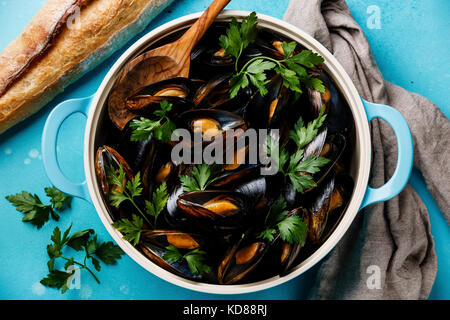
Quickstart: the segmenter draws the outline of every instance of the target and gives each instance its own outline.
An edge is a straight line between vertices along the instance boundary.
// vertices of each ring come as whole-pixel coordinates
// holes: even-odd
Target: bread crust
[[[66,87],[107,58],[146,26],[146,24],[173,0],[48,0],[18,38],[13,41],[0,55],[0,133],[4,131],[36,112],[52,99]],[[68,28],[66,22],[77,6],[81,8],[79,28]]]

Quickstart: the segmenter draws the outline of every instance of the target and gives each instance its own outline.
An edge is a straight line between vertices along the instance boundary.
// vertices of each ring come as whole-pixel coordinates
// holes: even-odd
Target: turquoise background
[[[204,10],[211,0],[175,0],[174,4],[169,7],[149,25],[147,29],[99,67],[76,82],[39,112],[0,137],[0,213],[2,220],[0,228],[0,299],[303,299],[306,295],[318,267],[313,268],[303,275],[275,288],[251,294],[226,296],[204,294],[186,290],[163,281],[144,270],[127,256],[123,256],[117,266],[106,267],[97,275],[102,283],[98,285],[87,273],[81,273],[81,288],[70,290],[62,296],[57,290],[41,286],[39,280],[47,274],[47,256],[45,248],[55,225],[65,229],[73,222],[73,230],[94,228],[102,240],[107,241],[111,239],[92,206],[82,200],[75,199],[71,210],[63,213],[59,222],[51,221],[38,231],[30,225],[21,222],[22,215],[4,199],[5,196],[25,190],[38,194],[44,202],[48,202],[43,189],[50,184],[43,167],[40,147],[42,130],[46,119],[52,108],[64,100],[88,96],[94,93],[112,64],[127,47],[143,34],[164,23],[184,15]],[[382,73],[387,80],[429,98],[449,117],[450,111],[448,89],[450,85],[450,0],[407,1],[394,0],[346,0],[352,13],[365,32]],[[438,256],[438,273],[430,298],[437,299],[450,299],[450,254],[449,250],[450,230],[443,216],[427,189],[420,172],[414,169],[410,182],[425,203],[430,213],[431,225]],[[85,121],[82,115],[76,115],[64,123],[59,137],[58,152],[61,164],[67,176],[75,181],[83,180],[82,148],[84,131],[80,129]],[[16,37],[45,1],[41,0],[0,0],[0,51]],[[227,8],[255,11],[281,19],[290,0],[233,0]],[[376,4],[381,10],[381,29],[369,29],[367,25],[367,7]]]

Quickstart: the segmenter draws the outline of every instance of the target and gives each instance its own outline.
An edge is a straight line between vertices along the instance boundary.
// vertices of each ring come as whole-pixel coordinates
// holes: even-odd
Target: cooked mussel
[[[115,170],[119,170],[120,166],[122,166],[126,176],[127,180],[132,180],[134,176],[133,170],[131,168],[124,158],[113,148],[105,145],[98,148],[96,154],[95,164],[95,168],[96,174],[101,186],[101,188],[105,196],[109,197],[110,192],[117,186],[110,186],[108,181],[107,170],[110,166]],[[127,183],[124,181],[124,185]]]
[[[236,129],[246,130],[246,125],[243,118],[233,113],[222,110],[204,109],[196,109],[194,110],[190,110],[183,113],[176,119],[177,128],[185,128],[194,134],[200,134],[201,138],[207,141],[213,141],[215,136],[220,135],[225,135],[227,130]]]
[[[197,87],[197,83],[195,83],[191,80],[186,78],[173,78],[141,88],[136,93],[132,93],[126,100],[126,107],[132,112],[140,114],[147,114],[151,115],[161,102],[165,100],[173,104],[173,107],[170,113],[172,115],[181,113],[181,112],[192,108],[192,102],[190,101]]]
[[[292,91],[288,90],[283,84],[282,76],[276,75],[270,81],[267,86],[268,93],[266,95],[262,96],[260,92],[256,93],[249,103],[244,113],[244,118],[251,128],[274,128],[280,126],[280,120],[283,119],[291,103]]]
[[[206,246],[206,240],[201,235],[174,230],[155,230],[144,233],[142,236],[142,240],[139,247],[148,258],[161,267],[169,271],[182,277],[193,279],[199,279],[201,276],[193,274],[185,260],[178,261],[174,262],[164,256],[167,251],[167,247],[171,245],[177,248],[182,253],[196,249],[204,249]]]
[[[281,276],[285,275],[289,271],[295,260],[298,256],[300,251],[304,245],[297,242],[290,243],[282,240],[281,247],[280,263],[281,267]],[[307,214],[307,210],[300,207],[293,210],[289,212],[288,216],[296,216],[301,217],[303,220]]]
[[[206,191],[194,191],[185,193],[180,195],[177,202],[179,208],[188,214],[195,217],[200,218],[220,219],[237,215],[242,217],[248,214],[249,210],[246,197],[239,193],[230,191],[221,191],[210,190]]]
[[[321,237],[327,223],[328,215],[330,211],[330,204],[335,184],[335,180],[334,176],[325,182],[323,186],[319,188],[317,195],[313,201],[309,209],[308,224],[309,231],[308,232],[308,236],[311,241],[315,242],[319,241]]]
[[[230,247],[221,261],[218,268],[218,274],[217,279],[220,284],[232,284],[240,281],[256,268],[263,258],[272,243],[257,238],[253,229],[252,229],[240,235],[242,236]],[[273,241],[273,242],[277,241],[278,237]]]
[[[236,114],[242,115],[250,99],[254,94],[253,90],[249,87],[239,91],[236,97],[232,98],[230,96],[230,90],[231,86],[229,82],[231,77],[232,73],[227,73],[224,75],[219,74],[219,75],[209,80],[198,89],[193,98],[193,101],[196,106],[200,108],[207,108],[220,109],[232,112]]]
[[[195,191],[179,194],[177,202],[178,207],[193,224],[196,227],[205,231],[214,232],[229,232],[241,229],[249,223],[251,211],[250,206],[251,202],[244,194],[232,191],[208,190],[206,191]]]

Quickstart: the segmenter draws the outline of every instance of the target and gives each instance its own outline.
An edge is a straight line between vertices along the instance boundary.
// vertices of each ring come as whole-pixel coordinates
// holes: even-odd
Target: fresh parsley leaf
[[[193,191],[206,190],[209,185],[215,181],[215,178],[210,178],[211,174],[210,169],[208,164],[201,164],[194,167],[192,171],[192,177],[184,175],[180,176],[180,180],[182,184],[185,192]]]
[[[220,36],[219,41],[226,54],[235,57],[237,61],[245,48],[256,40],[257,34],[257,16],[255,12],[252,12],[248,17],[244,18],[242,22],[238,23],[234,17],[232,20],[229,27],[226,31],[226,35]]]
[[[295,48],[296,50],[297,43],[293,41],[293,42],[288,43],[284,42],[281,45],[282,48],[284,53],[285,58],[288,59],[293,55]]]
[[[296,166],[295,170],[299,172],[305,172],[307,173],[314,174],[320,171],[321,167],[325,165],[330,162],[330,160],[326,158],[322,157],[317,158],[313,156],[310,156],[302,161]]]
[[[308,88],[319,91],[319,92],[323,93],[326,91],[325,87],[320,79],[307,75],[302,77],[301,76],[302,81]]]
[[[50,273],[40,281],[43,285],[60,289],[62,294],[69,289],[68,284],[69,277],[74,274],[74,269],[70,272],[59,271],[55,269],[55,262],[58,258],[67,261],[64,265],[65,270],[67,271],[70,266],[77,266],[80,270],[85,269],[91,274],[98,283],[101,283],[87,265],[88,259],[91,259],[92,263],[97,271],[101,270],[100,262],[93,255],[100,259],[104,264],[115,264],[117,260],[124,253],[119,247],[111,242],[98,243],[97,237],[92,229],[81,230],[70,235],[71,225],[62,236],[60,230],[57,226],[53,231],[51,238],[52,243],[47,246],[47,252],[50,258],[47,264]],[[76,261],[74,257],[65,257],[62,252],[66,246],[72,248],[77,251],[84,251],[85,255],[84,262]]]
[[[240,23],[233,18],[225,35],[219,36],[219,41],[226,54],[234,57],[236,74],[233,75],[230,80],[230,97],[234,99],[240,90],[246,88],[250,83],[257,88],[262,97],[267,94],[267,89],[265,88],[267,76],[266,71],[273,70],[282,76],[284,86],[297,93],[302,94],[301,82],[305,82],[306,86],[324,93],[325,88],[320,79],[309,76],[305,68],[312,68],[324,62],[324,59],[310,50],[304,50],[294,55],[295,50],[297,46],[297,42],[284,42],[281,44],[284,54],[284,59],[278,60],[265,56],[259,56],[250,60],[238,71],[238,63],[242,53],[248,46],[256,40],[257,34],[257,24],[258,20],[256,14],[252,13]]]
[[[308,230],[307,226],[301,218],[297,216],[290,216],[281,221],[277,225],[278,230],[279,228],[280,234],[280,238],[284,241],[292,244],[293,242],[300,244],[302,247],[305,243]]]
[[[155,217],[155,221],[156,219],[165,207],[167,203],[169,195],[167,190],[167,186],[165,182],[163,182],[152,195],[152,202],[147,201],[146,204],[146,212],[150,215],[154,217]]]
[[[192,250],[183,255],[179,250],[179,249],[172,245],[166,246],[166,251],[163,256],[163,259],[169,262],[178,262],[184,259],[187,263],[190,270],[194,275],[200,275],[208,273],[211,271],[211,267],[204,263],[205,259],[206,252],[201,250],[197,249]]]
[[[143,189],[141,186],[140,172],[138,172],[133,178],[132,180],[127,182],[127,190],[129,191],[131,199],[132,198],[137,197],[141,195],[143,190]]]
[[[88,229],[80,231],[79,231],[75,233],[68,239],[67,244],[69,246],[75,250],[77,251],[81,251],[86,245],[90,236],[90,235],[94,233],[94,229]]]
[[[141,233],[147,230],[143,230],[143,219],[133,213],[132,217],[132,221],[128,220],[129,219],[124,218],[113,223],[113,226],[124,235],[123,238],[128,241],[134,245],[138,244],[140,240]]]
[[[242,73],[240,74],[236,74],[231,77],[230,82],[231,87],[230,92],[230,98],[232,98],[236,97],[239,91],[244,88],[248,87],[249,83],[248,77],[246,73]]]
[[[323,106],[317,118],[310,122],[305,126],[302,118],[300,117],[294,126],[294,130],[290,130],[289,136],[297,145],[298,149],[302,149],[314,139],[317,135],[319,130],[323,124],[327,116],[324,112],[325,108],[324,110]]]
[[[51,199],[51,205],[44,205],[36,194],[31,194],[26,191],[13,195],[6,196],[6,199],[19,211],[25,214],[22,219],[23,222],[28,222],[40,229],[52,216],[52,220],[59,221],[59,215],[54,210],[62,211],[70,206],[71,197],[62,193],[53,187],[54,188],[45,188],[46,193]]]
[[[276,229],[272,228],[267,228],[263,230],[258,237],[266,240],[270,242],[272,242],[274,239],[277,232]]]
[[[289,178],[293,187],[296,191],[301,193],[309,189],[317,186],[317,185],[312,176],[307,174],[300,174],[297,172],[291,172],[287,174]]]
[[[130,128],[132,129],[132,133],[130,139],[131,141],[135,142],[144,141],[148,140],[153,131],[159,126],[160,126],[160,122],[158,121],[154,121],[147,118],[141,117],[138,119],[134,119],[130,124]]]
[[[281,75],[283,80],[283,85],[291,90],[295,92],[302,93],[302,91],[300,87],[300,78],[298,77],[296,72],[287,68],[283,67],[279,67],[274,70]]]
[[[205,259],[206,252],[202,251],[198,249],[195,249],[191,251],[184,255],[184,258],[188,264],[190,271],[195,275],[200,275],[209,273],[211,271],[211,267],[204,263]]]
[[[98,245],[98,246],[94,253],[102,262],[108,265],[115,264],[117,263],[117,259],[119,259],[124,253],[122,249],[117,245],[110,241],[108,242],[104,242]]]
[[[166,250],[163,256],[163,259],[169,262],[177,262],[183,259],[183,256],[178,249],[178,248],[173,245],[170,245],[166,247]]]
[[[264,224],[265,224],[265,229],[260,233],[258,237],[266,240],[272,242],[279,231],[280,238],[284,241],[291,243],[298,243],[303,246],[305,242],[308,228],[301,218],[297,216],[288,216],[288,212],[286,209],[287,205],[284,198],[280,197],[271,206],[266,216]]]
[[[71,196],[65,194],[54,187],[49,187],[45,188],[46,195],[51,198],[50,201],[54,209],[59,210],[57,211],[62,211],[67,208],[71,208],[71,204],[72,198]]]
[[[314,53],[310,50],[302,50],[301,52],[296,55],[286,58],[290,61],[304,66],[308,68],[311,68],[324,62],[324,59],[320,56],[318,54]]]
[[[39,282],[45,286],[61,289],[61,293],[63,294],[64,293],[69,289],[68,285],[68,281],[71,276],[75,273],[75,269],[70,272],[66,272],[57,270],[53,270],[43,279]]]
[[[271,206],[267,215],[266,216],[265,221],[265,225],[273,225],[284,219],[288,212],[286,209],[287,205],[286,201],[283,197],[279,197]]]
[[[160,101],[160,108],[154,111],[153,113],[157,118],[156,120],[152,120],[144,117],[140,117],[139,119],[135,119],[130,123],[130,127],[132,130],[130,140],[135,142],[148,140],[151,134],[154,134],[155,139],[165,142],[170,141],[172,133],[176,128],[175,124],[171,121],[167,115],[168,112],[172,110],[172,104],[166,100]]]
[[[141,186],[141,181],[140,172],[137,173],[132,179],[127,181],[126,175],[122,165],[120,165],[117,171],[111,166],[107,167],[106,171],[107,175],[108,184],[117,186],[118,188],[112,190],[109,195],[110,204],[118,208],[124,201],[129,201],[139,213],[146,221],[147,223],[152,224],[141,208],[137,205],[134,199],[142,194],[143,189]]]
[[[295,136],[291,131],[291,137],[297,144],[299,148],[294,154],[290,156],[289,164],[287,170],[283,172],[290,180],[293,187],[296,191],[301,193],[308,189],[317,186],[312,175],[320,171],[321,168],[329,162],[329,159],[319,157],[311,156],[305,159],[304,158],[304,150],[299,146],[303,147],[308,143],[314,139],[317,134],[317,130],[313,127],[306,129],[302,126],[297,132]],[[302,124],[304,122],[299,120],[296,125]]]

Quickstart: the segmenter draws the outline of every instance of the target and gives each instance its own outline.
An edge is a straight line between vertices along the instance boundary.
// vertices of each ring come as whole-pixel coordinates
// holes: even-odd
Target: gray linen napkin
[[[342,240],[320,265],[315,283],[310,292],[310,299],[424,299],[428,297],[434,281],[437,269],[437,261],[428,213],[423,203],[411,186],[407,185],[400,195],[387,202],[372,205],[360,212]],[[350,76],[361,96],[368,101],[392,106],[401,112],[408,122],[412,132],[414,141],[414,164],[423,174],[428,187],[448,221],[450,221],[450,169],[448,159],[450,152],[450,122],[432,102],[421,96],[407,91],[384,80],[372,56],[369,45],[362,30],[353,18],[344,0],[291,0],[283,19],[309,33],[329,49],[339,61]],[[397,156],[396,139],[391,128],[384,121],[374,120],[371,124],[373,155],[370,184],[375,187],[381,186],[394,172]],[[380,275],[379,286],[376,278],[378,271]]]

